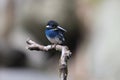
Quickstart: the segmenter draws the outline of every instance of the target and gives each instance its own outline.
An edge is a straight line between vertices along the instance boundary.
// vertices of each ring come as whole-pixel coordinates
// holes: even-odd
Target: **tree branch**
[[[68,69],[67,66],[67,61],[70,57],[72,53],[70,51],[67,46],[57,45],[48,45],[46,46],[38,44],[35,42],[31,40],[27,40],[26,42],[28,45],[27,49],[31,50],[44,51],[48,51],[52,49],[55,49],[61,51],[61,55],[59,65],[60,63],[60,70],[59,68],[60,72],[60,76],[61,80],[67,80]]]

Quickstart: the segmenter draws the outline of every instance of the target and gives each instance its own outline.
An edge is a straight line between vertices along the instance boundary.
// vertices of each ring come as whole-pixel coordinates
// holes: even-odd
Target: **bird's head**
[[[46,28],[51,29],[57,28],[58,24],[56,21],[51,20],[49,21],[48,22]]]

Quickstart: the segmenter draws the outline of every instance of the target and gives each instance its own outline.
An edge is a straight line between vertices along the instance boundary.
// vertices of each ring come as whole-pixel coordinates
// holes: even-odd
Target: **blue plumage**
[[[51,43],[56,44],[63,44],[65,40],[64,38],[64,34],[66,31],[66,30],[59,26],[57,22],[53,21],[49,21],[46,27],[46,28],[45,32],[46,36]]]

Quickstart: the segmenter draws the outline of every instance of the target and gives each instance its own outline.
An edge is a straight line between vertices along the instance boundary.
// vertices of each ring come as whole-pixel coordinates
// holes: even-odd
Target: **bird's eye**
[[[56,26],[53,26],[53,28],[56,28]]]

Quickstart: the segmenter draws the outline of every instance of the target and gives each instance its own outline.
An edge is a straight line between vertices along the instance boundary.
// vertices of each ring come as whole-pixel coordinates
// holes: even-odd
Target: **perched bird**
[[[47,24],[45,32],[47,39],[53,44],[63,44],[65,40],[64,35],[64,34],[66,31],[66,30],[59,26],[59,25],[56,21],[50,20]]]

